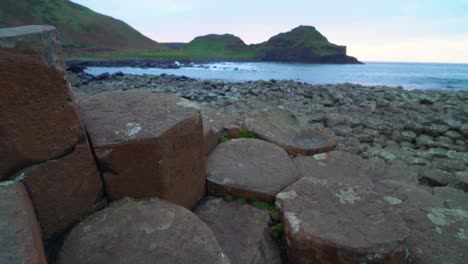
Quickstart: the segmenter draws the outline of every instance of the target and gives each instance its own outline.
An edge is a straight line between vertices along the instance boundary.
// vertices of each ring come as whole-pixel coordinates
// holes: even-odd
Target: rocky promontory
[[[399,263],[465,263],[468,256],[468,161],[467,92],[407,91],[401,88],[370,87],[348,84],[329,86],[276,80],[236,83],[193,79],[181,76],[137,76],[121,74],[90,76],[82,72],[66,72],[56,30],[48,26],[32,26],[0,30],[0,73],[5,73],[0,81],[5,96],[1,97],[0,179],[0,263],[52,264],[163,263],[327,263]]]

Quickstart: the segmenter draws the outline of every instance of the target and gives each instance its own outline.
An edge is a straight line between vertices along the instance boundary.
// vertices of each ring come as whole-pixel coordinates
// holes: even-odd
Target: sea
[[[139,75],[146,74],[151,75],[170,74],[202,79],[208,79],[232,82],[262,80],[291,80],[313,84],[332,84],[349,83],[374,86],[402,87],[409,90],[418,89],[457,90],[468,90],[468,64],[424,63],[371,62],[360,65],[355,64],[351,65],[321,64],[253,62],[215,62],[217,63],[193,64],[188,67],[181,67],[177,69],[144,68],[126,67],[88,67],[85,71],[93,75],[98,75],[104,73],[113,73],[120,72]],[[176,60],[174,64],[180,64]]]

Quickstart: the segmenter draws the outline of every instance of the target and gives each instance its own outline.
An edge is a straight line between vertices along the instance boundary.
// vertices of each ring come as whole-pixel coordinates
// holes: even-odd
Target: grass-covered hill
[[[48,24],[56,27],[60,35],[64,47],[67,53],[77,54],[96,53],[119,53],[141,51],[152,51],[161,50],[163,47],[156,42],[146,37],[125,23],[111,17],[99,14],[87,8],[67,0],[0,0],[0,27],[6,27],[36,24]]]
[[[232,58],[245,59],[254,58],[257,56],[256,51],[247,45],[239,37],[229,34],[219,35],[213,34],[197,37],[182,48],[182,51],[188,56],[214,58]]]
[[[267,42],[257,45],[257,48],[261,50],[261,59],[265,61],[305,62],[341,63],[352,63],[358,61],[354,58],[350,57],[346,55],[346,47],[337,45],[329,42],[321,33],[311,26],[300,26],[288,32],[279,34],[269,39]]]
[[[217,59],[232,59],[283,62],[302,62],[325,63],[359,63],[357,59],[346,54],[346,47],[337,45],[329,42],[325,37],[312,26],[300,26],[290,31],[274,36],[267,41],[259,44],[251,45],[246,45],[240,38],[230,34],[218,35],[211,34],[209,35],[198,37],[186,44],[178,43],[177,49],[172,51],[168,54],[167,52],[148,54],[150,56],[161,57],[194,58]],[[166,46],[171,48],[171,43]]]

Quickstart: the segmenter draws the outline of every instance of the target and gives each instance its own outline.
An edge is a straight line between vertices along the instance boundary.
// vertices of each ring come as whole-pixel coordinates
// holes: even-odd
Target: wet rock
[[[461,139],[464,137],[459,133],[457,131],[449,130],[444,133],[445,136],[450,138],[454,140]]]
[[[416,139],[416,146],[419,147],[425,146],[428,147],[432,147],[437,145],[434,143],[434,139],[430,136],[423,134],[421,135],[419,135]]]
[[[275,195],[292,182],[298,179],[298,173],[287,153],[281,148],[271,143],[265,141],[254,139],[234,139],[218,145],[213,152],[209,155],[207,163],[207,184],[208,192],[217,196],[232,195],[236,197],[241,197],[251,200],[272,201]]]
[[[449,130],[449,127],[445,125],[439,124],[433,124],[431,125],[425,129],[425,132],[430,135],[435,137],[443,134]]]
[[[91,151],[88,144],[76,146],[73,152],[62,158],[54,160],[50,160],[41,164],[33,166],[22,171],[17,177],[17,181],[22,181],[26,187],[29,194],[34,205],[44,238],[48,238],[52,235],[63,231],[73,223],[92,212],[95,208],[100,203],[103,189],[101,177],[94,161],[91,157]]]
[[[2,137],[0,141],[0,180],[11,177],[24,167],[62,156],[77,144],[84,136],[75,103],[72,102],[73,98],[69,88],[61,49],[55,28],[48,26],[27,26],[21,27],[0,29],[0,65],[2,94],[0,100],[2,120],[0,126]]]
[[[452,172],[461,171],[465,170],[466,167],[464,162],[459,160],[453,159],[449,159],[435,158],[432,162],[431,164],[435,167],[440,169],[443,170]]]
[[[401,132],[402,140],[405,141],[411,142],[415,139],[417,135],[412,131],[403,131]]]
[[[193,212],[205,222],[212,229],[224,253],[230,260],[232,264],[254,263],[265,264],[279,264],[281,261],[278,248],[270,236],[268,227],[269,219],[269,215],[268,211],[259,209],[246,204],[241,205],[235,202],[226,202],[220,198],[207,198],[201,201]]]
[[[461,209],[467,211],[468,211],[468,193],[465,192],[461,190],[445,186],[447,187],[437,187],[433,189],[434,196],[443,201],[446,207],[452,209]]]
[[[125,197],[142,198],[149,197],[158,197],[191,209],[205,192],[205,155],[202,122],[198,107],[187,100],[169,94],[154,94],[141,91],[130,91],[126,92],[118,92],[100,93],[79,102],[84,122],[89,134],[103,176],[106,193],[112,201]]]
[[[70,232],[65,241],[59,256],[58,264],[133,263],[149,264],[154,262],[163,263],[229,263],[216,240],[215,236],[208,226],[191,212],[184,208],[155,198],[139,201],[126,198],[112,204],[103,210],[96,213],[82,221]]]
[[[307,177],[350,185],[351,186],[357,185],[373,188],[373,184],[371,180],[364,172],[362,168],[363,162],[360,157],[350,153],[339,151],[332,151],[332,152],[314,155],[313,157],[298,157],[294,159],[294,163],[302,177]]]
[[[277,202],[285,229],[288,248],[289,261],[293,263],[385,263],[407,263],[407,245],[406,241],[409,231],[396,208],[379,195],[363,187],[353,187],[305,177],[291,185],[277,195]]]
[[[340,126],[333,127],[333,130],[337,136],[341,136],[346,137],[351,135],[352,133],[352,128],[348,127],[350,126],[342,125],[338,125]]]
[[[40,227],[37,221],[35,212],[26,190],[22,183],[8,182],[0,182],[0,210],[1,214],[0,221],[0,263],[11,264],[47,264],[41,234]]]
[[[244,125],[247,130],[253,133],[258,137],[276,144],[282,147],[291,155],[311,155],[332,150],[336,144],[332,131],[328,129],[318,129],[303,127],[291,111],[276,109],[271,109],[262,111],[249,113],[243,116]]]
[[[448,172],[437,169],[426,169],[421,173],[420,178],[421,176],[420,181],[430,186],[445,186],[451,183],[455,182],[455,180],[454,175]]]

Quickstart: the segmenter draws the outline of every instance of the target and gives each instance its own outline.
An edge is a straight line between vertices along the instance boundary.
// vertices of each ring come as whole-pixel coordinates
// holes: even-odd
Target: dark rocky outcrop
[[[80,109],[83,117],[83,121],[89,134],[99,166],[103,174],[106,195],[112,200],[117,200],[124,197],[143,198],[148,197],[158,197],[189,208],[193,207],[205,192],[205,157],[202,121],[198,106],[184,99],[168,94],[160,95],[139,91],[119,92],[102,93],[80,101]]]
[[[268,41],[258,45],[258,48],[262,50],[261,57],[263,61],[297,62],[322,63],[338,63],[356,64],[360,63],[356,58],[346,55],[346,47],[337,45],[331,43],[312,26],[300,26],[288,32],[279,34],[269,39]]]
[[[184,208],[158,199],[155,198],[141,201],[125,199],[111,204],[106,208],[80,222],[71,232],[65,241],[59,257],[59,264],[136,263],[142,264],[159,263],[163,264],[182,263],[192,263],[196,264],[215,263],[226,264],[230,263],[228,259],[223,253],[213,233],[207,225],[191,212]]]

